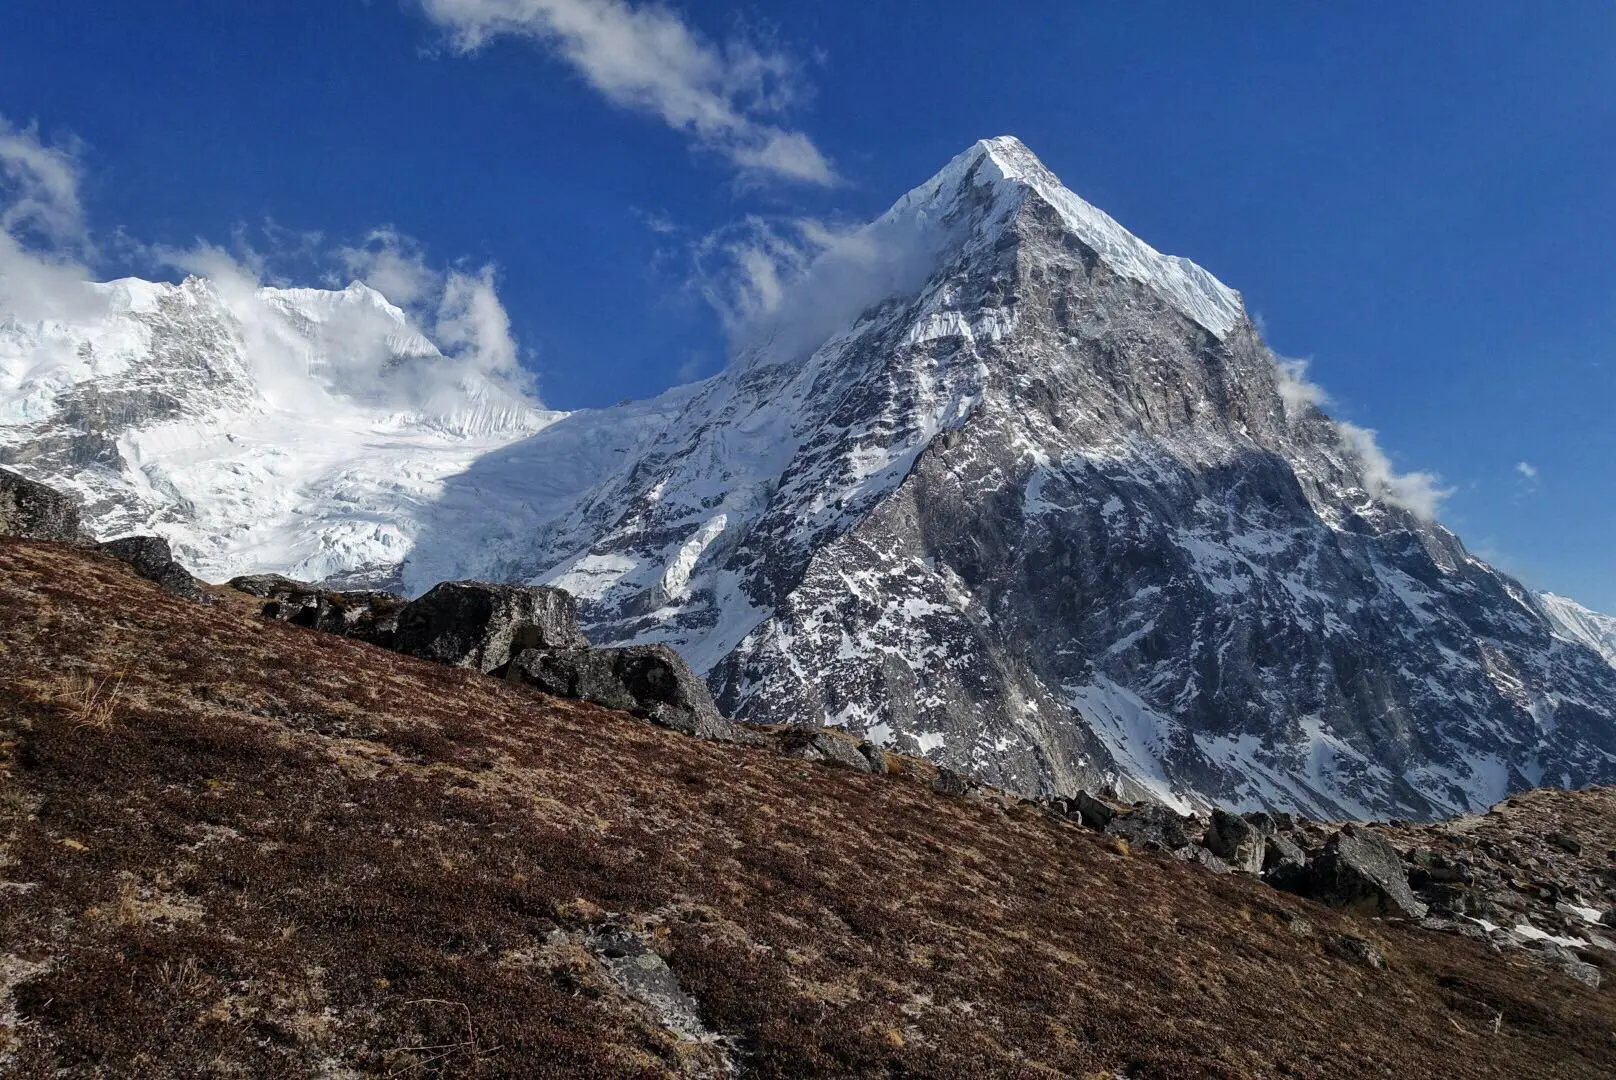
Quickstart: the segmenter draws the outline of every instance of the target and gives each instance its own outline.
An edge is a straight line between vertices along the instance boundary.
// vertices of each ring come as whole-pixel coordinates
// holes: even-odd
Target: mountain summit
[[[1106,785],[1173,803],[1298,810],[1318,817],[1430,817],[1487,807],[1515,788],[1616,779],[1616,668],[1553,605],[1471,555],[1435,518],[1429,484],[1394,474],[1365,432],[1326,417],[1313,390],[1264,346],[1236,294],[1192,262],[1161,254],[1067,190],[1017,139],[979,142],[809,271],[726,372],[646,401],[563,416],[434,484],[435,502],[366,503],[365,528],[394,528],[411,540],[396,574],[411,591],[458,576],[543,582],[572,590],[595,642],[669,641],[705,673],[726,708],[748,720],[839,726],[1027,794]]]

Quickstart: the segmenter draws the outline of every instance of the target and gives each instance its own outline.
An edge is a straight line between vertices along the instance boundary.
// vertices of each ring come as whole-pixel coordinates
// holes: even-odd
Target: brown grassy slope
[[[1596,991],[1471,942],[1345,917],[1247,881],[1112,848],[1110,841],[1026,807],[1002,812],[901,779],[868,776],[685,738],[620,715],[255,617],[240,605],[206,609],[166,596],[113,561],[55,545],[0,540],[0,879],[0,1034],[12,1076],[214,1076],[668,1077],[691,1073],[701,1057],[615,990],[575,936],[608,911],[641,922],[751,1075],[770,1077],[1364,1077],[1609,1077],[1616,1068],[1616,992]],[[1332,944],[1342,931],[1370,939],[1389,963],[1377,971]],[[84,687],[119,687],[109,720],[84,707]]]

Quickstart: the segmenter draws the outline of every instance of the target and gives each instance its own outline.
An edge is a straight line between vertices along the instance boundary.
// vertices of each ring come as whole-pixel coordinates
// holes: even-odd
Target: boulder
[[[1322,852],[1313,860],[1305,879],[1306,894],[1327,904],[1365,913],[1420,919],[1427,914],[1427,906],[1415,898],[1396,850],[1386,841],[1367,831],[1347,826],[1327,840]]]
[[[932,786],[937,792],[951,796],[962,797],[968,794],[974,784],[968,776],[946,766],[939,766]]]
[[[464,581],[442,583],[404,607],[398,617],[394,648],[401,653],[446,664],[496,673],[524,650],[570,650],[588,645],[577,624],[575,599],[561,589]]]
[[[1104,832],[1124,838],[1134,848],[1174,851],[1190,844],[1190,838],[1179,815],[1161,804],[1145,803],[1126,813],[1116,815],[1104,828]]]
[[[1227,863],[1235,870],[1255,875],[1263,870],[1266,851],[1266,841],[1258,826],[1246,818],[1214,808],[1211,815],[1211,821],[1205,835],[1205,847]]]
[[[624,925],[609,923],[594,929],[586,940],[587,946],[605,965],[614,981],[628,994],[649,1008],[664,1026],[686,1040],[702,1040],[709,1037],[699,1015],[698,1003],[682,987],[676,975],[650,943],[649,935]]]
[[[1602,980],[1600,968],[1583,960],[1574,952],[1554,942],[1540,940],[1529,943],[1528,947],[1546,965],[1594,989],[1600,988]]]
[[[1078,816],[1085,827],[1102,831],[1116,817],[1117,811],[1106,803],[1084,791],[1080,790],[1073,800]]]
[[[862,752],[857,742],[824,730],[803,728],[787,730],[779,738],[783,755],[803,760],[836,763],[861,772],[871,772],[876,770],[868,756]]]
[[[167,541],[161,537],[138,535],[116,539],[99,544],[97,549],[103,553],[127,563],[141,576],[158,584],[164,591],[179,597],[201,603],[214,603],[214,597],[203,584],[172,558],[171,550]]]
[[[1298,873],[1306,869],[1307,855],[1300,847],[1283,834],[1277,834],[1265,838],[1264,849],[1263,868],[1264,874]]]
[[[73,497],[5,469],[0,469],[0,536],[12,536],[33,539],[73,542],[82,539],[79,505]]]
[[[1202,866],[1216,873],[1225,874],[1233,872],[1236,868],[1222,858],[1200,845],[1192,843],[1171,852],[1174,858],[1184,862]]]
[[[267,600],[261,613],[267,618],[364,641],[386,648],[394,647],[398,620],[408,601],[391,593],[376,591],[337,591],[323,589],[316,585],[274,574],[236,577],[226,584],[237,590]]]
[[[761,739],[727,721],[719,712],[705,683],[692,671],[680,655],[666,644],[613,648],[525,649],[507,666],[505,678],[514,683],[527,685],[556,696],[573,698],[624,711],[692,736],[729,742],[757,742]]]
[[[226,584],[231,589],[262,598],[313,594],[320,591],[317,585],[277,574],[240,575],[229,580]]]
[[[1326,946],[1332,953],[1374,969],[1383,969],[1387,966],[1384,956],[1369,940],[1350,934],[1340,933],[1328,937]]]

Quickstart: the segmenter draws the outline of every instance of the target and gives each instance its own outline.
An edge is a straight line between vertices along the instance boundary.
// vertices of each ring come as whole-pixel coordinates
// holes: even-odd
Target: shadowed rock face
[[[97,544],[97,550],[130,564],[141,576],[157,583],[167,592],[200,603],[212,603],[214,598],[207,588],[173,558],[169,543],[159,536],[129,536]]]
[[[575,601],[566,591],[550,588],[491,584],[482,582],[445,582],[408,604],[399,615],[393,648],[408,655],[487,672],[502,668],[524,649],[562,649],[586,646],[588,641],[578,629]]]
[[[45,485],[37,483],[6,469],[0,469],[0,535],[69,542],[81,539],[79,509],[76,500]]]
[[[507,681],[531,686],[548,693],[626,711],[690,735],[723,741],[750,741],[720,714],[707,687],[677,652],[663,644],[614,648],[525,649],[512,660],[507,669]]]
[[[345,591],[329,589],[280,575],[242,575],[227,582],[230,588],[267,600],[261,612],[265,617],[329,633],[350,637],[390,649],[394,647],[398,620],[408,601],[392,593],[373,591]]]

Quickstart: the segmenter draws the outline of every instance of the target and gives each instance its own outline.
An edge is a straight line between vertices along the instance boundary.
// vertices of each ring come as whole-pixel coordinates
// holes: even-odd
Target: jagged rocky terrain
[[[971,791],[922,760],[893,758],[884,775],[671,732],[621,712],[549,696],[481,672],[487,650],[453,648],[432,662],[264,616],[265,597],[219,588],[205,605],[175,595],[91,546],[0,538],[0,1010],[0,1074],[29,1078],[239,1075],[721,1078],[1066,1076],[1134,1080],[1606,1077],[1616,1063],[1616,991],[1550,955],[1427,928],[1365,891],[1340,863],[1378,870],[1332,827],[1315,861],[1346,889],[1330,908],[1156,849],[1152,833],[1179,819],[1156,804],[1116,808],[1101,832],[1035,803]],[[1538,889],[1584,904],[1610,881],[1610,791],[1529,793],[1477,820],[1371,830],[1404,860],[1470,885],[1540,922]],[[1228,814],[1211,822],[1232,859],[1252,850]],[[1311,825],[1270,821],[1274,833],[1309,843]],[[1583,967],[1600,967],[1607,949],[1589,940]],[[560,624],[548,645],[565,652],[574,641]]]
[[[866,257],[853,270],[830,262],[811,270],[800,297],[721,375],[644,402],[553,418],[527,439],[508,431],[458,473],[377,501],[359,479],[313,488],[318,512],[286,534],[319,549],[293,565],[233,564],[227,568],[397,580],[411,593],[454,577],[550,583],[575,593],[590,637],[599,643],[671,643],[705,674],[724,708],[740,719],[839,728],[1033,796],[1110,786],[1178,807],[1292,810],[1320,818],[1427,817],[1484,810],[1510,791],[1545,784],[1576,786],[1616,779],[1616,677],[1597,616],[1582,617],[1487,566],[1433,519],[1418,487],[1390,473],[1360,432],[1322,414],[1312,391],[1263,346],[1237,295],[1194,264],[1158,253],[1068,191],[1015,139],[977,144],[860,234]],[[73,426],[58,415],[12,441],[11,461],[28,469],[47,435]],[[219,578],[234,555],[226,550],[198,568]]]

